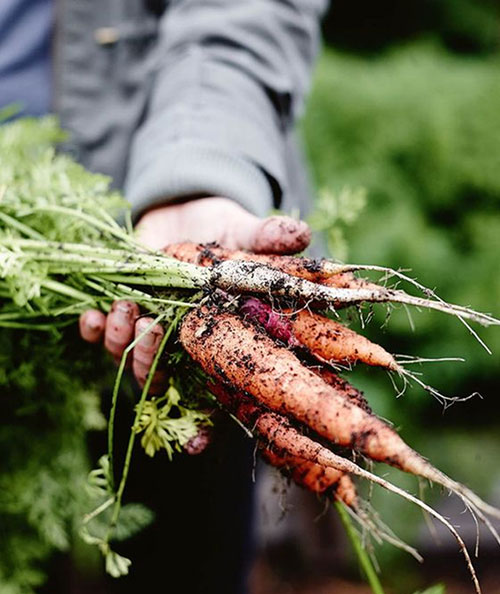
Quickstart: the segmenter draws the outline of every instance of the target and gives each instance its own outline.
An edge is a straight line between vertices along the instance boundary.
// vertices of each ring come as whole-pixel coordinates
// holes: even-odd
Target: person
[[[319,25],[327,0],[86,0],[3,0],[0,4],[0,107],[18,101],[23,107],[21,116],[55,112],[70,136],[63,148],[89,169],[109,175],[131,203],[139,239],[146,246],[156,248],[181,240],[214,241],[231,248],[286,253],[292,245],[306,247],[311,236],[305,223],[289,218],[267,217],[273,207],[305,214],[310,197],[304,163],[295,136],[294,126],[302,111],[319,42]],[[236,518],[250,515],[248,446],[235,446],[232,459],[209,479],[206,462],[192,462],[187,473],[201,473],[207,484],[222,481],[209,491],[196,480],[181,484],[156,537],[165,544],[160,531],[167,525],[186,534],[168,549],[172,568],[185,568],[186,546],[204,569],[200,578],[185,570],[183,591],[241,592],[248,539],[248,520],[220,523],[222,515]],[[87,311],[80,320],[81,337],[94,343],[101,340],[114,357],[119,357],[133,336],[147,324],[133,303],[117,302],[107,318],[98,311]],[[134,348],[132,369],[140,382],[145,377],[163,330],[159,326]],[[183,523],[176,510],[200,505],[200,493],[213,504]],[[217,556],[209,541],[214,533],[221,553]],[[154,561],[143,558],[144,569]],[[194,530],[196,543],[188,539]],[[247,463],[234,468],[244,457]]]

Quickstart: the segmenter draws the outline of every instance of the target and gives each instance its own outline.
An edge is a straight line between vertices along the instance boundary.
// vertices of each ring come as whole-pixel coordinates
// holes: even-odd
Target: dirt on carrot
[[[223,261],[238,260],[263,264],[294,276],[315,282],[320,282],[328,278],[322,272],[324,267],[322,258],[317,260],[308,258],[294,256],[252,253],[241,250],[231,250],[222,247],[217,244],[199,244],[188,242],[174,244],[169,244],[164,250],[167,255],[182,261],[204,266],[212,266]]]
[[[189,313],[184,319],[180,333],[181,342],[192,358],[196,360],[209,375],[251,394],[259,401],[274,410],[288,414],[333,443],[358,450],[373,459],[385,462],[407,471],[424,476],[428,465],[419,455],[406,445],[396,432],[375,416],[360,408],[302,364],[298,358],[287,349],[276,345],[269,337],[259,331],[248,322],[231,313],[211,308],[203,308]]]

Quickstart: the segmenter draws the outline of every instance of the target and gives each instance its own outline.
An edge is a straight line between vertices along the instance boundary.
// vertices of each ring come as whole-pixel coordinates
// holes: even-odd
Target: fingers
[[[106,323],[106,316],[101,311],[92,309],[84,312],[79,319],[79,328],[81,337],[86,341],[92,343],[96,343],[101,341],[103,336]]]
[[[285,216],[274,216],[263,220],[257,228],[251,245],[250,250],[256,253],[289,254],[294,254],[303,251],[308,245],[311,239],[311,232],[308,226],[305,222]]]
[[[139,315],[139,307],[135,303],[127,301],[114,301],[112,308],[106,319],[104,342],[105,347],[113,356],[118,362],[122,356],[125,349],[133,339],[135,322]]]
[[[119,364],[126,347],[146,329],[153,320],[147,317],[139,318],[139,308],[135,303],[127,301],[115,301],[107,317],[101,312],[97,310],[88,310],[81,315],[79,320],[80,334],[84,340],[94,343],[99,342],[104,337],[105,347]],[[134,375],[141,387],[144,385],[154,358],[164,334],[164,329],[157,323],[141,339],[134,348],[131,355],[131,362]],[[159,371],[154,374],[149,393],[156,394],[164,390],[166,385],[166,372]]]
[[[136,345],[133,351],[133,356],[132,367],[134,375],[141,386],[145,384],[148,375],[154,358],[164,334],[163,328],[158,323],[146,333]],[[166,376],[164,371],[157,371],[154,375],[149,392],[154,394],[158,393],[165,389],[166,385]],[[135,325],[135,339],[141,334],[154,319],[146,317],[138,320]]]

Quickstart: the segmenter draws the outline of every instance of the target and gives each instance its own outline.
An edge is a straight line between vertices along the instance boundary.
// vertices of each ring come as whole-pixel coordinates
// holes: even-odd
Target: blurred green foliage
[[[333,193],[329,188],[322,188],[318,193],[313,211],[307,221],[313,232],[322,233],[326,243],[326,247],[329,253],[334,254],[337,259],[344,260],[348,255],[348,242],[345,236],[349,228],[358,218],[366,203],[366,191],[362,188],[353,189],[345,186],[340,192]]]
[[[50,333],[2,330],[0,345],[0,386],[2,417],[0,429],[0,450],[3,456],[0,471],[0,590],[3,594],[31,594],[46,578],[46,560],[55,550],[66,551],[71,548],[83,514],[89,507],[88,496],[84,488],[89,465],[87,457],[87,431],[102,430],[107,423],[100,409],[100,400],[95,382],[99,366],[91,350],[84,345],[74,331],[66,330],[65,340],[61,341],[57,331]],[[100,371],[100,377],[108,372]]]
[[[499,56],[456,56],[434,42],[421,41],[390,49],[376,56],[364,57],[327,50],[321,59],[303,125],[303,130],[311,168],[320,196],[339,194],[345,187],[366,188],[366,206],[345,231],[348,248],[348,261],[411,269],[411,276],[437,291],[442,298],[499,316],[500,290],[500,113],[497,102],[500,95]],[[475,328],[494,353],[489,355],[458,320],[437,313],[412,311],[413,331],[407,311],[396,307],[386,324],[386,308],[376,305],[374,320],[362,331],[392,352],[427,357],[463,356],[467,361],[414,365],[411,370],[423,372],[423,379],[448,395],[466,396],[477,389],[485,398],[455,405],[442,414],[442,407],[421,389],[411,388],[398,400],[385,371],[356,369],[349,377],[363,390],[379,415],[391,420],[411,444],[442,469],[487,497],[491,495],[500,446],[497,433],[500,406],[498,402],[500,337],[498,329]],[[421,515],[393,497],[377,494],[375,503],[398,533],[413,543],[415,525],[421,522]],[[416,481],[391,470],[388,477],[415,492]],[[360,327],[358,317],[351,314],[353,327]],[[332,254],[344,258],[343,253]]]

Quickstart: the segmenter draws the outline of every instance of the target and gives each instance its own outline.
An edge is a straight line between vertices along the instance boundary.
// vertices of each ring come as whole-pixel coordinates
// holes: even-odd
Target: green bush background
[[[346,187],[367,189],[366,206],[353,224],[345,225],[349,261],[410,269],[413,276],[447,300],[499,315],[500,289],[500,94],[499,17],[493,2],[442,2],[336,2],[325,22],[325,37],[330,43],[319,62],[302,129],[313,179],[320,192],[326,188],[337,195]],[[398,400],[384,372],[356,370],[356,384],[363,387],[378,413],[392,420],[408,441],[444,470],[488,496],[499,479],[496,460],[500,454],[498,393],[500,384],[500,335],[497,329],[477,329],[494,354],[489,355],[458,321],[436,313],[413,313],[414,331],[404,310],[397,308],[381,331],[386,312],[378,306],[375,318],[365,331],[391,351],[428,357],[461,356],[466,362],[426,364],[414,369],[424,373],[426,381],[446,394],[464,396],[477,390],[485,397],[453,406],[442,415],[442,407],[421,389],[410,389]],[[390,514],[392,526],[410,539],[421,517],[393,498],[381,497],[378,506]],[[397,582],[396,564],[387,568],[402,592],[406,590],[404,580]],[[415,483],[394,474],[394,478],[415,490]]]

